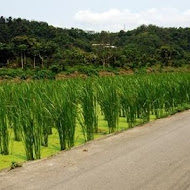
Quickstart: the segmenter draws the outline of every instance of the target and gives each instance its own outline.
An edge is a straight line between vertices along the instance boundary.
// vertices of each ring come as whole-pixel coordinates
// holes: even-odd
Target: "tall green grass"
[[[97,94],[95,90],[95,85],[93,80],[91,79],[90,79],[86,81],[81,85],[81,90],[79,100],[80,101],[79,103],[82,110],[81,111],[81,116],[79,113],[78,119],[82,127],[83,132],[85,139],[85,141],[89,141],[94,139],[94,134],[98,132],[98,124],[97,105]],[[82,119],[84,120],[81,120]]]
[[[109,132],[110,133],[114,132],[116,128],[118,123],[120,106],[120,101],[118,93],[118,86],[116,80],[113,78],[100,78],[102,79],[98,80],[97,86],[98,96],[98,101],[101,107],[101,109],[103,113],[108,124]]]
[[[0,104],[1,102],[0,111],[0,153],[4,155],[8,155],[9,153],[9,124],[7,116],[6,104],[7,102],[5,101],[6,97],[6,93],[4,89],[0,88]]]
[[[103,116],[107,124],[109,134],[118,129],[119,121],[119,117],[124,117],[126,121],[126,129],[133,127],[138,124],[148,122],[152,116],[159,118],[190,108],[190,74],[186,73],[172,74],[139,75],[129,76],[104,77],[100,78],[96,77],[85,79],[70,79],[62,81],[39,81],[16,83],[0,83],[0,154],[8,155],[10,152],[10,133],[14,133],[14,140],[23,142],[25,149],[27,160],[41,159],[42,147],[48,147],[48,140],[53,128],[55,128],[59,136],[61,151],[75,146],[76,131],[82,131],[84,137],[84,141],[88,141],[94,139],[95,134],[99,132],[99,126],[98,122]]]
[[[71,80],[66,83],[56,86],[57,90],[54,94],[55,100],[54,110],[54,114],[55,124],[59,134],[61,149],[62,150],[66,149],[67,147],[70,148],[74,146],[75,130],[76,126],[77,110],[77,103],[78,99],[77,94],[77,87],[75,82],[77,82]]]

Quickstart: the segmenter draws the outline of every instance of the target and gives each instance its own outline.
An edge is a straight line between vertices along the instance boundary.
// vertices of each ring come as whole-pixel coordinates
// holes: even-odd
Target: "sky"
[[[18,17],[27,19],[32,20],[40,21],[44,21],[51,25],[58,27],[67,28],[72,28],[70,27],[79,28],[85,30],[90,30],[99,31],[103,30],[108,31],[117,32],[124,29],[127,31],[135,28],[143,24],[152,24],[163,27],[190,27],[190,0],[120,0],[52,0],[0,0],[0,16],[18,18]]]

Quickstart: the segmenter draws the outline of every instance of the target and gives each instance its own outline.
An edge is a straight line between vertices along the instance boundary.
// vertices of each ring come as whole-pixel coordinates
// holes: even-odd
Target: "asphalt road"
[[[0,189],[3,190],[185,190],[190,189],[190,110],[167,118],[158,120],[142,126],[99,140],[94,141],[82,146],[69,151],[63,152],[56,156],[48,159],[35,162],[31,162],[23,165],[23,167],[7,172],[0,172]]]

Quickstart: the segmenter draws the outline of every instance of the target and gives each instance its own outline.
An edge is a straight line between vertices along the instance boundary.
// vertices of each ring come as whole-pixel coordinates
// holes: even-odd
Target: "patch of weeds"
[[[18,163],[19,162],[12,161],[10,168],[11,170],[19,167],[22,167],[22,164]]]

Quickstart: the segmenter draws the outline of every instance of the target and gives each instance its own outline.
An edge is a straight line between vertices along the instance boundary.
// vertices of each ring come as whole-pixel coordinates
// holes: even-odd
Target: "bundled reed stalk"
[[[93,81],[91,80],[87,80],[83,85],[81,90],[80,99],[80,105],[82,109],[81,114],[82,112],[82,117],[81,115],[79,116],[80,118],[78,119],[82,127],[86,142],[94,139],[94,133],[97,133],[98,129],[98,124],[97,105],[97,101],[96,94]],[[83,118],[83,121],[81,121],[81,118]]]
[[[118,94],[118,89],[117,84],[113,78],[102,78],[102,79],[98,81],[97,87],[98,93],[98,101],[101,107],[101,109],[103,113],[108,124],[109,132],[110,133],[114,132],[117,126],[119,117],[120,106],[120,102]]]
[[[5,89],[1,88],[0,89],[0,106],[1,104],[0,109],[0,153],[4,155],[8,155],[9,153],[9,124],[7,114],[7,107],[5,99],[6,101],[6,93]]]
[[[76,86],[74,82],[75,81],[68,81],[65,85],[61,86],[61,90],[59,93],[55,94],[56,98],[55,109],[55,121],[56,127],[58,131],[59,135],[61,150],[65,150],[66,148],[70,148],[74,146],[75,132],[76,125],[77,111],[77,97]]]
[[[31,86],[27,85],[23,90],[25,90],[21,93],[24,95],[21,99],[20,97],[19,117],[19,120],[21,128],[23,142],[24,142],[27,160],[29,160],[40,159],[41,155],[41,143],[42,131],[42,127],[43,126],[39,125],[38,126],[36,114],[39,110],[38,108],[39,106],[37,101],[36,103],[36,100],[34,96],[35,94],[32,90]]]

